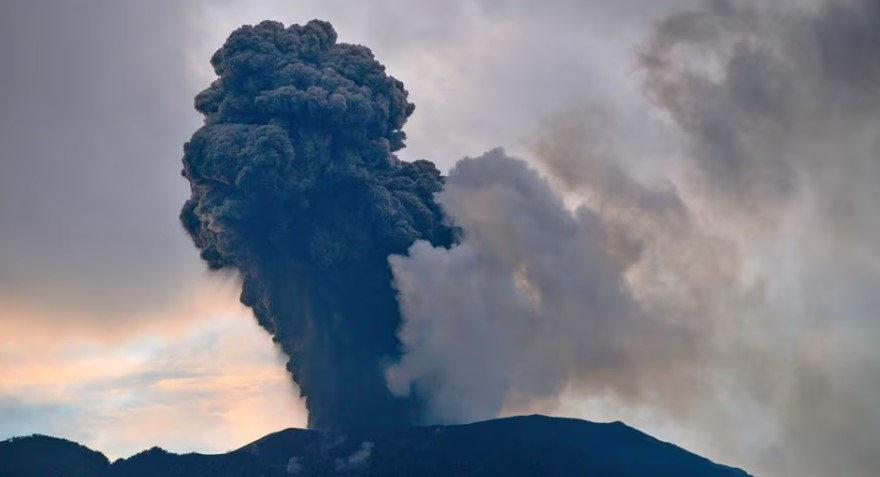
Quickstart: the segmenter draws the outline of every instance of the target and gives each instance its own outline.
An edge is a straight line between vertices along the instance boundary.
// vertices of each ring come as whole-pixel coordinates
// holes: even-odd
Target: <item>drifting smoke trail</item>
[[[880,418],[875,401],[880,394],[880,355],[877,351],[880,268],[878,248],[880,187],[880,3],[874,0],[830,0],[808,8],[785,10],[755,2],[714,0],[660,22],[639,58],[647,93],[681,141],[681,173],[670,171],[664,179],[674,186],[643,182],[614,147],[636,141],[632,130],[602,131],[614,122],[590,110],[564,112],[540,130],[532,167],[497,150],[456,164],[437,200],[462,231],[459,245],[442,249],[418,241],[407,254],[390,258],[406,321],[399,334],[407,352],[386,371],[389,387],[398,395],[423,394],[437,417],[452,423],[490,418],[506,410],[557,411],[555,400],[565,392],[670,417],[680,428],[697,429],[727,461],[738,461],[758,475],[825,477],[829,475],[880,476]]]
[[[185,146],[183,175],[191,182],[192,195],[181,212],[182,222],[211,269],[233,268],[243,276],[242,302],[253,309],[258,321],[290,357],[288,367],[306,400],[311,428],[401,425],[421,418],[418,398],[398,398],[388,392],[383,376],[383,365],[399,356],[396,331],[401,320],[386,257],[403,252],[418,238],[439,246],[451,244],[452,236],[431,196],[442,188],[442,177],[430,161],[400,162],[392,153],[404,146],[403,124],[414,109],[401,82],[388,76],[366,47],[336,43],[336,34],[329,23],[314,20],[303,26],[266,22],[236,30],[210,60],[219,78],[196,97],[196,109],[205,116],[205,123]]]

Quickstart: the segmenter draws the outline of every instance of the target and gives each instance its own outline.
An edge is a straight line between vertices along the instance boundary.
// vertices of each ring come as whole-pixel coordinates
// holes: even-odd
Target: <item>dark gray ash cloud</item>
[[[196,97],[196,109],[205,116],[205,123],[185,146],[184,175],[192,185],[192,197],[185,203],[180,219],[211,269],[235,268],[243,278],[242,302],[253,309],[258,321],[290,357],[288,367],[305,398],[311,427],[332,428],[403,425],[423,418],[418,397],[404,399],[391,395],[384,384],[382,366],[398,356],[399,348],[395,332],[401,322],[386,257],[403,251],[419,238],[441,246],[450,244],[453,236],[432,196],[442,188],[441,175],[428,161],[403,162],[393,154],[404,146],[402,126],[414,109],[401,82],[387,75],[367,47],[339,43],[331,24],[319,21],[286,27],[269,21],[236,30],[211,60],[219,79]]]

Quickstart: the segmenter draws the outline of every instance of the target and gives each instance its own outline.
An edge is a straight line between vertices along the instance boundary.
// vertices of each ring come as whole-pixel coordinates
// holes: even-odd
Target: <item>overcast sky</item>
[[[176,218],[189,190],[180,175],[182,146],[202,121],[192,107],[194,95],[214,79],[208,60],[233,28],[271,18],[290,25],[318,18],[332,22],[341,41],[369,46],[391,74],[404,82],[417,109],[405,127],[408,139],[403,159],[428,158],[447,171],[460,159],[500,146],[545,170],[566,200],[584,199],[576,171],[606,172],[594,161],[581,164],[575,147],[561,164],[536,145],[556,116],[576,121],[592,134],[613,136],[615,159],[638,180],[673,182],[699,218],[702,232],[686,235],[693,254],[657,252],[684,263],[719,250],[702,238],[704,229],[736,246],[737,274],[770,300],[741,299],[735,309],[759,321],[775,315],[772,339],[794,348],[808,347],[833,370],[861,365],[860,386],[813,383],[817,392],[843,396],[828,403],[865,403],[865,394],[880,390],[876,352],[855,346],[849,360],[828,357],[855,332],[877,337],[875,288],[880,282],[880,261],[870,239],[879,231],[871,200],[878,198],[878,105],[867,100],[856,114],[843,107],[833,119],[811,120],[780,134],[789,150],[774,149],[768,137],[746,131],[748,153],[759,160],[811,151],[802,162],[766,160],[755,175],[716,175],[715,164],[692,158],[722,154],[706,145],[718,138],[692,121],[726,127],[725,118],[751,119],[747,110],[713,116],[709,108],[691,112],[688,105],[739,101],[732,90],[671,92],[669,84],[682,84],[683,72],[657,65],[645,71],[644,54],[665,55],[667,44],[703,41],[704,30],[680,28],[686,21],[659,23],[694,7],[718,16],[735,37],[746,30],[774,45],[797,39],[799,30],[784,21],[756,26],[716,5],[715,11],[696,0],[550,0],[351,1],[333,0],[63,1],[11,0],[0,5],[0,304],[0,438],[37,432],[74,439],[118,458],[157,444],[174,451],[224,452],[279,428],[305,425],[305,414],[270,338],[239,303],[236,277],[208,275]],[[760,446],[772,442],[782,459],[797,460],[820,444],[788,441],[783,417],[774,428],[776,408],[755,408],[755,399],[726,394],[725,413],[752,418],[715,442],[726,423],[708,406],[682,420],[662,406],[589,395],[590,386],[571,385],[560,391],[561,401],[539,410],[597,420],[620,419],[714,459],[763,475],[782,477],[797,465],[780,464]],[[789,204],[773,194],[788,187],[766,178],[778,168],[793,168],[810,185]],[[817,326],[800,342],[801,316],[847,316],[845,329]],[[880,437],[874,413],[857,431],[846,427],[850,415],[826,422],[869,440]],[[800,96],[786,93],[791,124],[816,111],[799,107]],[[833,412],[834,406],[797,401],[791,415]],[[804,86],[804,94],[834,91],[857,86],[816,82]],[[705,71],[725,42],[706,34]],[[760,210],[783,208],[785,212],[769,217],[739,203],[761,197]],[[780,78],[797,81],[801,58],[796,55]],[[817,1],[779,2],[812,16]],[[710,320],[715,316],[722,301],[700,308]],[[864,125],[850,136],[839,133],[850,124]],[[767,233],[767,220],[788,225]],[[860,463],[850,475],[869,469],[873,463]],[[791,249],[802,245],[811,254],[805,258]]]

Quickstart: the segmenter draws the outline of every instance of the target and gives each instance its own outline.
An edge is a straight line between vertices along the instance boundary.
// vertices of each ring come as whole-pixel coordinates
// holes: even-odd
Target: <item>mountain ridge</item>
[[[289,428],[272,433],[234,450],[221,454],[177,454],[155,447],[110,463],[103,454],[71,441],[44,436],[14,438],[0,443],[0,474],[4,477],[89,477],[258,476],[268,477],[297,475],[310,476],[338,475],[355,476],[533,476],[594,475],[611,477],[751,477],[745,471],[719,464],[646,434],[621,422],[599,423],[576,419],[533,415],[497,419],[467,424],[392,428],[379,430],[323,431]]]

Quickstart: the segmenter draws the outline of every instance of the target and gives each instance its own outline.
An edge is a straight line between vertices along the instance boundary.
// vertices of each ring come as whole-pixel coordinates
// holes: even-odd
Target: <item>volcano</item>
[[[661,441],[620,422],[596,423],[582,420],[534,415],[499,419],[463,425],[411,427],[373,431],[363,430],[347,432],[288,429],[268,435],[239,449],[223,454],[174,454],[157,447],[111,463],[100,453],[66,440],[44,436],[20,437],[0,443],[0,475],[7,477],[147,477],[220,476],[224,477],[281,476],[416,476],[425,477],[458,476],[483,477],[500,476],[703,477],[750,477],[745,471],[718,464],[666,442]]]

